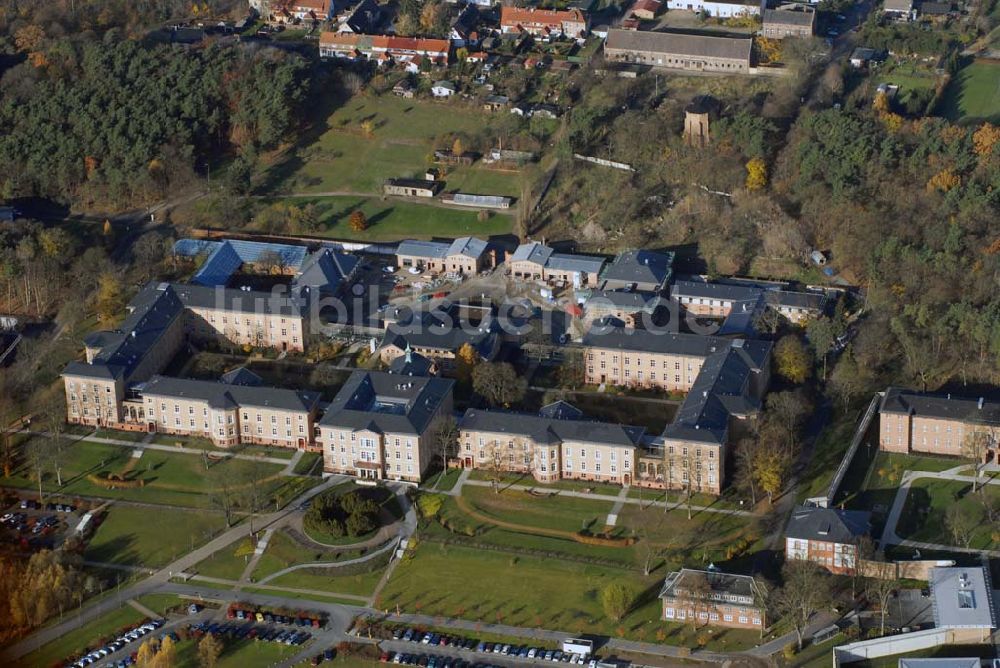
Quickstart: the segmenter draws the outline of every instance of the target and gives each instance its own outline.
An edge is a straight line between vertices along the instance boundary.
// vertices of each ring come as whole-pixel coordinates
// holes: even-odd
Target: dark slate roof
[[[670,278],[672,271],[673,253],[660,253],[643,249],[626,251],[620,254],[613,260],[607,264],[601,274],[601,280],[661,286]]]
[[[786,536],[790,538],[850,544],[858,537],[867,534],[870,530],[871,513],[864,511],[843,510],[834,508],[824,508],[809,506],[796,506],[786,527]]]
[[[726,440],[730,415],[744,416],[752,414],[760,409],[759,401],[751,392],[751,378],[754,373],[762,369],[770,353],[771,343],[763,341],[746,341],[738,339],[732,341],[729,348],[712,355],[705,360],[697,377],[675,417],[674,422],[666,427],[663,433],[664,438],[723,444]]]
[[[751,605],[755,602],[756,596],[760,591],[754,577],[747,575],[731,574],[712,569],[702,570],[684,568],[679,571],[670,572],[666,577],[659,597],[682,598],[691,592],[704,593],[706,599],[725,601],[737,596],[741,603]],[[707,585],[708,591],[701,592],[703,585]]]
[[[454,381],[435,377],[402,376],[383,372],[359,370],[353,372],[325,412],[320,424],[324,426],[357,430],[368,429],[382,433],[402,433],[418,435],[424,433],[436,412],[452,392]]]
[[[248,406],[299,411],[311,411],[317,404],[321,395],[316,392],[267,387],[231,385],[220,382],[176,378],[157,375],[135,388],[145,396],[161,396],[171,398],[196,399],[208,402],[210,406],[217,408],[230,408]]]
[[[754,286],[737,285],[704,281],[675,280],[671,288],[671,297],[676,299],[681,297],[692,298],[704,298],[729,301],[741,301],[756,302],[760,295],[761,289]]]
[[[224,309],[228,311],[255,314],[281,315],[300,317],[304,314],[306,306],[304,301],[291,296],[259,291],[245,291],[236,289],[175,283],[170,286],[186,308],[207,308]]]
[[[476,28],[479,22],[480,16],[478,8],[474,5],[470,4],[465,7],[452,22],[452,28],[463,39],[467,39]]]
[[[766,303],[773,306],[779,306],[817,310],[822,310],[826,300],[826,295],[818,292],[803,292],[779,290],[767,290],[765,294]]]
[[[763,18],[764,25],[771,24],[805,26],[811,26],[815,18],[815,13],[811,11],[797,11],[778,9],[766,9]]]
[[[889,387],[886,391],[880,407],[880,413],[898,413],[917,416],[961,421],[967,423],[1000,425],[1000,403],[984,399],[938,394],[922,393],[897,387]]]
[[[520,244],[507,261],[513,262],[520,261],[527,261],[550,269],[562,271],[576,271],[584,273],[599,273],[605,262],[605,258],[574,254],[565,254],[555,253],[552,248],[537,242]]]
[[[633,447],[640,443],[646,428],[629,426],[579,419],[568,419],[497,410],[473,409],[469,408],[460,420],[460,428],[476,431],[526,436],[538,443],[554,444],[569,441],[573,441]]]
[[[610,306],[627,311],[645,311],[651,313],[657,309],[662,303],[662,298],[654,293],[639,291],[623,292],[625,291],[592,290],[586,298],[585,306],[589,308],[596,306]]]
[[[423,257],[442,259],[447,256],[450,245],[445,243],[437,242],[414,240],[407,240],[399,243],[397,247],[397,254],[406,256]]]
[[[753,39],[721,36],[709,34],[697,34],[616,29],[610,29],[606,41],[606,48],[656,53],[684,55],[698,57],[733,59],[749,62]]]
[[[311,288],[335,292],[346,278],[352,275],[360,261],[356,256],[327,249],[322,249],[312,254],[305,262],[300,272],[293,281],[298,288],[307,286]]]
[[[953,7],[952,3],[944,2],[922,2],[919,9],[921,14],[934,15],[945,15],[951,12]]]
[[[259,386],[263,384],[263,379],[259,376],[244,366],[242,366],[225,373],[220,378],[221,382],[231,385],[252,386]]]
[[[389,365],[387,369],[388,373],[400,375],[413,376],[424,376],[429,375],[433,366],[433,362],[421,354],[410,351],[395,358]]]
[[[106,332],[97,337],[88,337],[88,344],[94,342],[104,344],[99,352],[94,356],[92,364],[73,362],[64,369],[64,374],[106,379],[122,378],[127,381],[148,352],[155,347],[172,323],[184,313],[184,303],[171,284],[150,282],[146,285],[130,303],[129,313],[119,328],[113,332]]]
[[[699,357],[705,357],[728,348],[731,340],[720,337],[703,336],[685,333],[676,333],[663,330],[654,330],[632,329],[621,327],[603,327],[596,325],[584,336],[583,345],[593,347]]]
[[[375,34],[381,21],[381,10],[378,4],[375,0],[362,0],[348,19],[347,24],[355,34]]]
[[[566,401],[559,400],[541,407],[538,414],[542,417],[553,419],[581,419],[585,416],[582,411]]]
[[[401,349],[409,348],[426,348],[456,352],[466,343],[470,343],[485,359],[491,356],[497,342],[496,323],[492,318],[485,324],[473,327],[466,322],[459,322],[449,314],[438,310],[414,312],[409,319],[389,324],[380,346],[395,345]]]

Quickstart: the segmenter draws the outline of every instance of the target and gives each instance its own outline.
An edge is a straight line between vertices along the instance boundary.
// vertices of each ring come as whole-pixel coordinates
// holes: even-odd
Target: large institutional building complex
[[[184,345],[205,343],[302,353],[308,346],[311,300],[336,293],[354,280],[359,258],[324,248],[312,253],[301,247],[246,242],[182,240],[174,250],[178,255],[203,258],[190,283],[149,283],[132,301],[121,327],[86,336],[84,359],[69,364],[63,372],[69,422],[118,429],[205,437],[222,447],[251,443],[322,451],[325,470],[365,478],[419,481],[434,458],[445,453],[437,425],[455,419],[458,435],[448,452],[452,463],[471,468],[495,468],[526,473],[543,482],[570,479],[719,494],[725,486],[728,447],[758,415],[770,380],[771,344],[743,331],[737,336],[707,336],[642,329],[638,316],[663,309],[670,295],[682,309],[731,321],[744,300],[768,307],[785,303],[793,293],[771,286],[674,281],[671,253],[636,249],[607,258],[557,253],[538,242],[521,245],[507,260],[507,275],[573,290],[585,309],[570,303],[589,330],[574,347],[579,351],[585,383],[614,387],[649,388],[686,394],[673,422],[657,435],[640,427],[596,421],[561,400],[530,414],[471,407],[458,417],[453,410],[454,383],[437,375],[455,373],[461,349],[471,350],[470,364],[493,361],[504,343],[520,343],[519,335],[503,331],[489,304],[424,309],[404,307],[380,309],[381,337],[370,342],[381,370],[356,370],[327,407],[314,392],[268,387],[246,367],[214,380],[173,378],[163,372]],[[483,241],[468,237],[449,242],[401,242],[396,249],[396,264],[453,277],[474,274],[496,265],[496,253]],[[249,269],[287,277],[287,286],[269,294],[240,285]],[[892,420],[895,447],[900,447],[896,393],[883,404],[884,421]],[[812,314],[822,311],[825,296],[802,293],[802,307]],[[931,413],[926,402],[914,403],[920,416]]]

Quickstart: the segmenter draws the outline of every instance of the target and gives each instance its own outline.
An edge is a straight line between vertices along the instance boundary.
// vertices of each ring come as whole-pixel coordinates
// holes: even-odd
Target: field
[[[112,507],[92,538],[84,554],[87,560],[110,563],[150,567],[161,567],[194,548],[206,542],[226,526],[221,514],[169,509],[152,510],[144,507],[117,505]],[[155,515],[155,521],[150,521],[151,513]]]
[[[133,626],[146,618],[127,604],[123,606],[92,621],[27,655],[20,660],[23,666],[50,666],[72,655],[92,646],[101,638],[112,634],[125,626]]]
[[[303,478],[278,478],[282,466],[275,464],[257,464],[243,460],[226,460],[210,463],[210,474],[206,475],[204,459],[196,455],[147,450],[141,458],[134,459],[130,448],[87,441],[77,441],[68,447],[62,473],[64,486],[58,488],[54,474],[48,473],[43,482],[43,489],[65,496],[79,495],[199,508],[209,508],[211,503],[212,474],[224,467],[236,477],[256,465],[262,466],[268,479],[268,494],[277,494],[287,499],[300,492]],[[143,480],[145,486],[127,489],[108,489],[88,479],[88,475],[105,476],[112,473],[127,473],[126,478]],[[38,485],[24,465],[10,478],[4,480],[3,485],[36,490]],[[101,435],[113,438],[116,433],[104,431]]]
[[[995,485],[989,485],[982,492],[972,493],[970,483],[924,478],[912,482],[896,531],[899,536],[918,541],[967,547],[959,543],[949,530],[946,520],[946,514],[951,507],[959,507],[967,517],[974,518],[969,547],[979,549],[996,548],[995,531],[986,520],[979,494],[989,494],[1000,501],[1000,489]]]
[[[435,237],[455,237],[469,235],[484,237],[507,234],[513,228],[511,215],[493,213],[486,221],[478,221],[478,211],[440,207],[431,205],[360,196],[335,196],[331,197],[303,197],[283,198],[285,202],[299,206],[314,204],[324,228],[320,234],[331,238],[364,241],[390,241],[409,238],[424,239]],[[357,233],[348,226],[349,215],[356,210],[363,211],[368,222],[368,229]]]
[[[390,94],[380,96],[368,95],[356,96],[343,102],[326,121],[325,130],[313,143],[297,150],[295,155],[272,169],[267,178],[266,192],[296,193],[343,192],[380,194],[383,181],[388,178],[422,177],[435,148],[451,150],[451,134],[460,133],[467,137],[483,132],[492,117],[482,111],[453,104],[403,99]],[[518,196],[520,188],[518,174],[481,169],[477,166],[450,168],[445,178],[448,191]],[[371,133],[366,135],[362,123],[371,123]]]
[[[303,648],[271,642],[258,642],[249,640],[227,642],[215,668],[244,668],[248,666],[271,666],[298,653]],[[199,665],[197,650],[198,643],[192,639],[178,644],[177,666],[195,666]]]
[[[690,627],[660,622],[660,605],[657,595],[662,582],[662,573],[644,577],[635,570],[567,562],[561,559],[486,552],[462,547],[423,544],[403,559],[380,598],[378,606],[391,608],[398,604],[405,611],[538,628],[555,629],[575,633],[622,634],[626,637],[655,642],[660,639],[673,644],[694,643]],[[636,597],[631,610],[620,622],[611,621],[602,609],[599,592],[610,583],[620,583],[629,587]],[[757,638],[756,633],[739,631],[716,631],[711,640],[714,647],[735,649],[752,645]]]
[[[977,60],[960,69],[949,84],[944,102],[943,115],[954,121],[979,122],[989,120],[997,121],[1000,116],[1000,62],[995,61]]]

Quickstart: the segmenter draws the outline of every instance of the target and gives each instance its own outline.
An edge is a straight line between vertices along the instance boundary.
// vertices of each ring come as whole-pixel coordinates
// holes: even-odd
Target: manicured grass
[[[563,531],[572,533],[585,529],[596,531],[602,530],[613,504],[609,501],[585,499],[558,495],[546,496],[536,496],[526,492],[508,489],[496,494],[490,488],[466,486],[463,490],[463,497],[473,509],[485,516],[509,523]]]
[[[378,567],[374,570],[369,572],[350,575],[336,575],[337,569],[304,569],[287,574],[268,582],[268,585],[289,587],[296,589],[305,589],[324,592],[363,596],[370,596],[383,575],[384,568]]]
[[[662,630],[664,641],[674,644],[693,642],[690,627],[660,622],[661,606],[657,596],[662,582],[662,575],[642,576],[635,570],[568,562],[555,558],[529,557],[425,543],[420,545],[400,562],[376,606],[393,609],[397,604],[406,611],[537,628],[616,635],[620,632],[627,638],[658,642],[657,632]],[[599,592],[612,582],[627,584],[636,595],[635,606],[621,622],[613,622],[602,611]],[[736,649],[752,645],[757,635],[751,632],[716,632],[717,648]]]
[[[186,607],[188,603],[175,594],[165,594],[154,593],[144,595],[136,599],[137,602],[162,616],[166,615],[167,611],[179,607],[177,606]]]
[[[346,549],[324,549],[318,546],[304,547],[283,531],[277,531],[271,535],[264,553],[261,557],[252,575],[252,581],[258,581],[271,574],[291,566],[304,563],[341,561],[356,558],[362,555],[361,551]]]
[[[442,492],[452,490],[457,482],[462,472],[462,469],[449,469],[449,470],[436,473],[427,480],[422,487],[428,490],[432,490]]]
[[[435,237],[457,237],[467,235],[483,237],[507,234],[511,231],[513,220],[511,215],[494,213],[485,221],[478,220],[478,211],[435,206],[429,203],[417,203],[395,200],[383,200],[376,197],[335,196],[318,198],[298,197],[284,199],[287,203],[302,206],[314,204],[323,227],[319,234],[331,238],[362,241],[392,241],[411,238],[424,239]],[[349,225],[349,216],[358,209],[364,214],[368,223],[367,229],[361,232],[354,231]]]
[[[292,471],[296,474],[303,475],[314,473],[321,470],[321,466],[322,454],[313,452],[305,452]]]
[[[143,615],[128,605],[123,606],[63,635],[58,639],[23,657],[18,665],[31,666],[49,666],[95,646],[99,640],[114,633],[123,627],[136,625],[146,619]]]
[[[238,580],[251,557],[236,556],[235,552],[240,547],[238,543],[222,548],[198,564],[190,571],[199,575],[230,580]]]
[[[85,558],[93,561],[149,567],[161,567],[192,549],[208,541],[211,537],[224,529],[225,523],[221,514],[169,509],[164,508],[155,510],[143,507],[117,505],[112,507],[92,538],[84,554]]]
[[[976,525],[969,547],[980,549],[996,549],[995,531],[986,520],[979,494],[988,494],[1000,500],[1000,489],[995,485],[989,485],[981,492],[973,493],[971,483],[923,478],[912,482],[896,531],[899,536],[918,541],[965,547],[956,543],[946,523],[946,514],[952,507],[958,507],[968,516],[976,519]]]
[[[452,103],[402,99],[388,93],[382,96],[360,95],[343,101],[326,121],[327,131],[308,147],[298,149],[295,158],[274,168],[267,176],[277,192],[316,192],[345,191],[379,193],[385,178],[422,177],[435,148],[451,150],[452,145],[444,136],[454,132],[475,133],[484,129],[492,117],[481,110]],[[518,175],[485,170],[477,166],[450,168],[446,175],[447,189],[482,194],[518,195]],[[374,126],[370,136],[366,136],[360,125],[369,120]]]
[[[952,120],[996,120],[1000,115],[1000,64],[991,61],[977,60],[966,65],[955,74],[948,87],[944,104],[943,115]]]
[[[277,590],[246,586],[240,590],[251,593],[256,593],[274,596],[279,595],[283,598],[287,598],[306,601],[314,601],[326,603],[332,603],[349,606],[362,607],[363,603],[357,599],[339,597],[334,594],[324,594],[320,592],[316,592],[309,594],[297,592],[289,592],[285,590]]]
[[[658,434],[662,432],[666,425],[672,422],[677,409],[676,404],[646,402],[627,397],[598,394],[575,394],[568,400],[592,419],[619,424],[633,425],[645,427],[649,433]]]
[[[599,496],[617,496],[621,491],[621,487],[606,483],[572,480],[563,480],[547,483],[539,482],[530,475],[515,473],[504,473],[501,478],[501,486],[518,485],[526,486],[540,490],[564,490],[579,491],[588,490],[592,493]],[[476,469],[470,472],[470,480],[483,481],[491,481],[491,473],[481,469]]]
[[[208,508],[212,502],[209,493],[212,488],[212,475],[207,474],[203,458],[195,455],[148,450],[138,459],[132,458],[131,448],[80,440],[70,446],[63,468],[63,487],[58,487],[54,474],[47,474],[43,485],[46,490],[64,495],[79,495],[199,508]],[[90,481],[88,475],[104,477],[110,473],[127,473],[127,478],[144,480],[144,487],[109,489]],[[286,486],[301,485],[293,479],[276,477],[283,467],[276,464],[262,464],[267,477],[274,477],[267,484],[269,494],[286,494]],[[4,486],[38,489],[26,465],[15,470],[15,475],[2,481]],[[224,467],[237,477],[255,464],[249,461],[228,459],[209,463],[211,468]]]
[[[250,666],[272,666],[302,651],[302,646],[290,646],[278,643],[249,640],[226,640],[223,651],[216,664],[216,668],[246,668]],[[197,652],[198,642],[194,640],[186,640],[177,644],[177,666],[200,666]]]

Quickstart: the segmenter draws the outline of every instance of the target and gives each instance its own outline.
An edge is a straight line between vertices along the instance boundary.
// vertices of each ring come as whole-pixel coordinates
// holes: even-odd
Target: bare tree
[[[945,524],[951,535],[955,541],[966,548],[970,547],[975,532],[979,524],[978,518],[974,517],[959,505],[951,505],[946,512],[945,520]]]
[[[441,459],[442,469],[446,471],[448,467],[448,459],[457,452],[458,441],[460,433],[456,419],[450,415],[439,421],[434,434],[434,444]]]
[[[812,561],[796,560],[787,561],[782,568],[783,586],[775,591],[772,597],[774,607],[779,614],[786,615],[792,624],[796,633],[798,648],[801,652],[803,644],[803,633],[813,615],[830,604],[832,598],[827,573]]]
[[[268,476],[268,466],[262,461],[255,459],[250,462],[242,472],[239,482],[239,488],[242,504],[250,513],[249,523],[250,535],[254,534],[253,525],[256,511],[262,509],[266,494],[265,483]]]
[[[662,525],[664,520],[663,514],[654,511],[648,507],[639,511],[634,520],[634,531],[638,539],[636,546],[643,568],[643,575],[649,576],[656,562],[663,554],[663,548],[652,539]]]
[[[877,603],[880,615],[880,635],[885,635],[885,620],[888,609],[889,602],[894,591],[898,589],[900,585],[898,577],[896,564],[885,560],[881,554],[876,559],[868,564],[866,572],[868,576],[866,582],[865,592],[870,601]]]
[[[977,429],[966,435],[961,447],[963,456],[971,461],[974,471],[973,492],[977,492],[977,486],[985,464],[987,455],[991,449],[995,448],[998,441],[995,427],[985,429]]]
[[[854,561],[854,566],[850,574],[851,580],[851,596],[852,600],[857,597],[859,585],[861,584],[866,572],[866,564],[876,558],[877,554],[877,547],[875,542],[869,534],[861,534],[854,541],[855,554]]]
[[[483,464],[486,472],[491,483],[491,487],[497,495],[500,491],[500,485],[503,480],[506,469],[504,457],[505,453],[499,442],[495,440],[486,445],[484,451]]]

